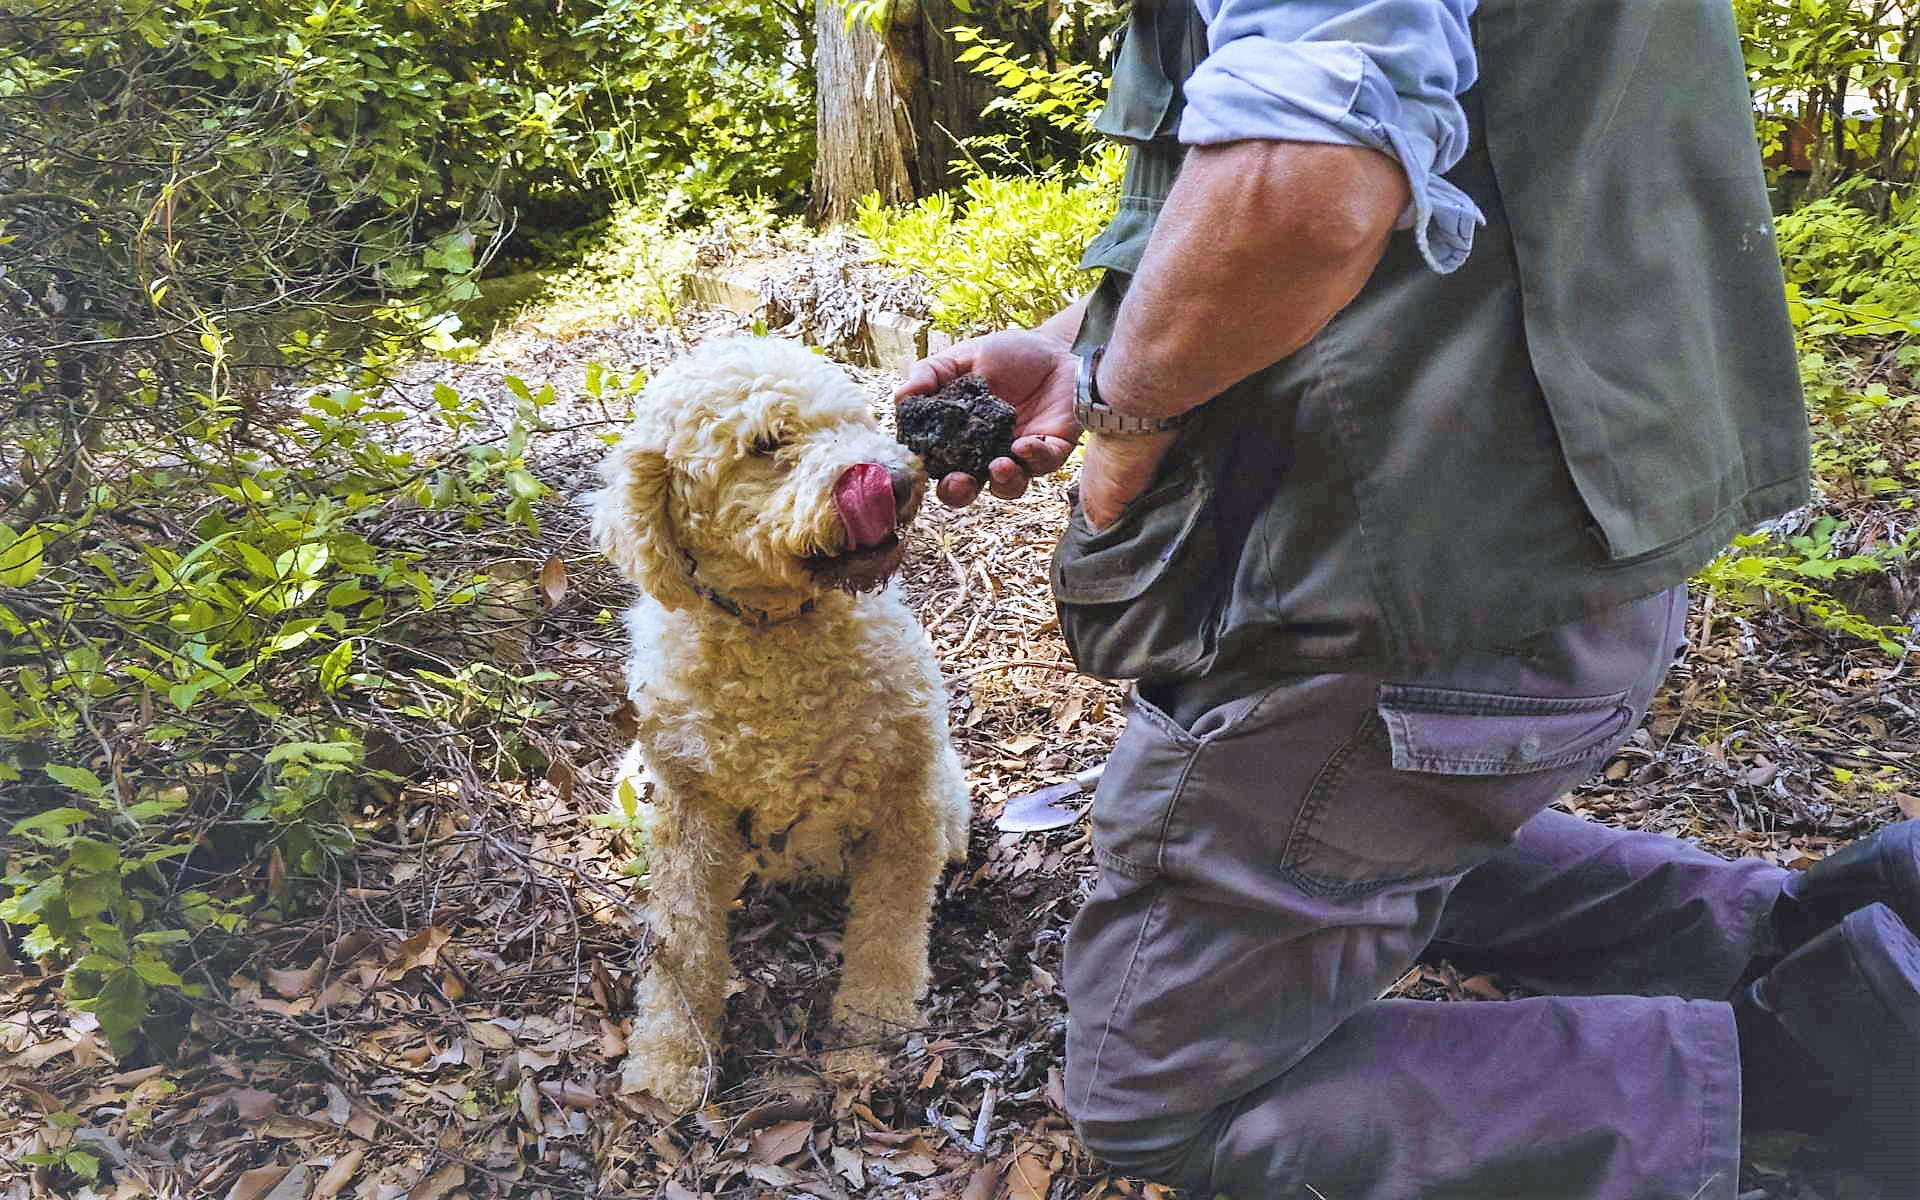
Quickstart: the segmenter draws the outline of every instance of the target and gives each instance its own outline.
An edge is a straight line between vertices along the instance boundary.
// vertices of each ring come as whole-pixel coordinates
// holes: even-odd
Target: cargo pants
[[[1070,1007],[1066,1079],[1069,1111],[1089,1148],[1119,1168],[1211,1196],[1340,1200],[1733,1200],[1739,1153],[1740,1076],[1734,1019],[1726,999],[1752,958],[1777,953],[1766,917],[1787,873],[1757,860],[1727,862],[1672,838],[1614,830],[1546,807],[1601,766],[1635,728],[1683,641],[1684,589],[1674,589],[1412,679],[1337,672],[1261,680],[1255,671],[1139,690],[1092,807],[1099,883],[1071,929],[1064,975]],[[1514,1001],[1451,1003],[1378,999],[1424,954],[1439,954],[1547,993]]]

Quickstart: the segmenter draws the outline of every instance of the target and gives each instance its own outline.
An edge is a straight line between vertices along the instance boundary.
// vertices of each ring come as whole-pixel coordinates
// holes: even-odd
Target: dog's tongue
[[[871,548],[885,541],[895,528],[896,508],[890,473],[885,467],[875,463],[862,463],[849,468],[840,477],[833,488],[833,499],[849,536],[849,550],[856,551]]]

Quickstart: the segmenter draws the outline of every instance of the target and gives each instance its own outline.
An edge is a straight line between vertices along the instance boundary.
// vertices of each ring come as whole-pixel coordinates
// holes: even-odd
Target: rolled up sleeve
[[[1209,54],[1185,84],[1186,109],[1178,132],[1183,143],[1209,144],[1248,139],[1280,139],[1363,146],[1394,155],[1406,171],[1412,199],[1398,226],[1412,229],[1422,255],[1437,272],[1450,272],[1464,262],[1483,216],[1473,200],[1443,177],[1467,149],[1467,122],[1457,97],[1474,83],[1477,65],[1467,23],[1478,0],[1372,0],[1360,3],[1320,0],[1200,0],[1208,21]]]

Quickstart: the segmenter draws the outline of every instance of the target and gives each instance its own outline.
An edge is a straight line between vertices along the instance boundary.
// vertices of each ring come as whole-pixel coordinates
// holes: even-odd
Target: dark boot
[[[1864,1166],[1898,1197],[1920,1196],[1920,939],[1885,905],[1875,903],[1848,916],[1801,947],[1734,999],[1742,1065],[1743,1121],[1750,1127],[1788,1128],[1816,1134],[1860,1154]]]
[[[1877,902],[1889,906],[1911,929],[1920,929],[1920,819],[1899,822],[1854,842],[1803,872],[1792,874],[1772,913],[1772,922],[1783,952],[1794,950],[1854,911]]]

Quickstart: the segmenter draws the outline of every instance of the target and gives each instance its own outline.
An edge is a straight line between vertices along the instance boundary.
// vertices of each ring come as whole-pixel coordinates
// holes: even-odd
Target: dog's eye
[[[752,446],[752,453],[759,456],[771,456],[775,454],[787,444],[780,436],[768,434],[756,439]]]

